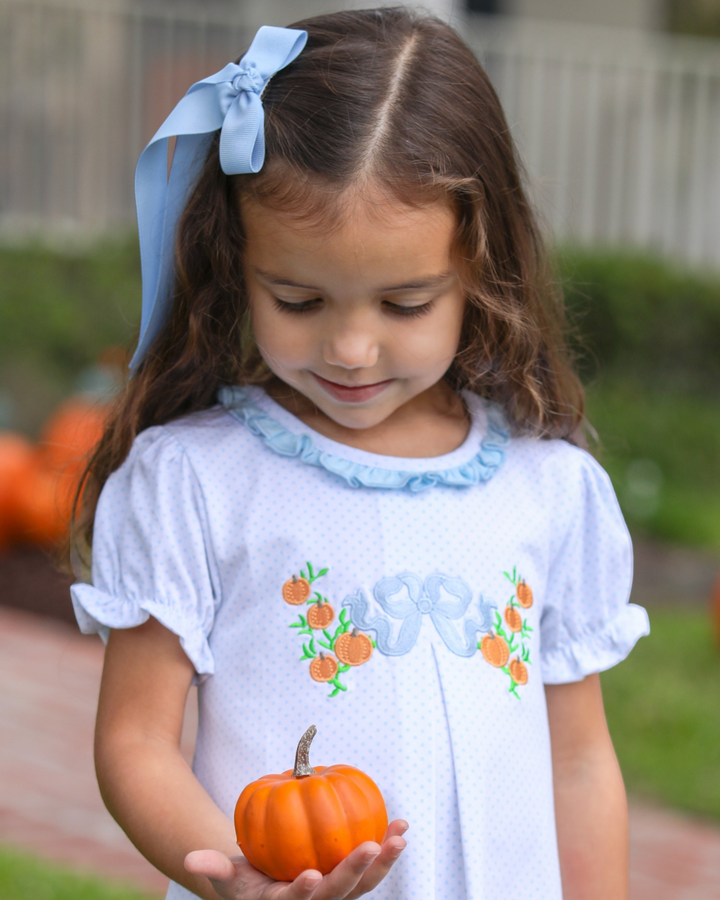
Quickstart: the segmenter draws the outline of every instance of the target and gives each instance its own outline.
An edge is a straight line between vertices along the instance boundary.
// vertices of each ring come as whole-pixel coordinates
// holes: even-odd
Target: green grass
[[[0,847],[0,897],[4,900],[150,900],[150,895],[125,886],[106,881],[100,878],[77,873],[63,866],[47,863],[34,856],[5,847]]]
[[[650,610],[651,635],[641,640],[627,659],[601,676],[609,726],[629,792],[657,800],[678,808],[720,819],[720,649],[715,640],[709,615],[704,610]]]

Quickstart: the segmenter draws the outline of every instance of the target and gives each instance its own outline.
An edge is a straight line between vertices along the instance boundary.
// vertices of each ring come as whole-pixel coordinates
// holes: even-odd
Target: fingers
[[[313,900],[335,900],[346,897],[355,889],[366,870],[375,860],[381,852],[381,848],[377,843],[368,841],[355,848],[352,853],[323,878],[321,884],[313,895]]]
[[[232,880],[235,876],[235,866],[226,855],[214,850],[200,850],[188,853],[184,861],[185,869],[192,874],[201,875],[219,882]]]
[[[389,825],[380,853],[364,873],[355,888],[348,896],[347,900],[351,900],[371,891],[384,879],[407,845],[407,843],[402,836],[408,829],[408,823],[402,820],[396,820]]]
[[[390,822],[389,824],[382,842],[383,844],[390,838],[396,836],[401,836],[408,830],[409,826],[405,820],[400,819]]]

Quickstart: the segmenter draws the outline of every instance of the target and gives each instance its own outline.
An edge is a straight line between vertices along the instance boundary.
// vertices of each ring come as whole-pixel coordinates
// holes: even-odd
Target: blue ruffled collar
[[[382,456],[341,444],[315,432],[269,397],[261,388],[252,386],[241,387],[234,386],[220,388],[218,399],[228,412],[262,440],[271,450],[283,456],[297,457],[306,464],[322,468],[346,481],[350,486],[383,489],[399,489],[417,492],[439,485],[465,487],[489,480],[505,460],[504,448],[510,440],[509,429],[500,408],[469,392],[463,392],[463,398],[471,414],[472,422],[470,432],[461,446],[450,453],[437,457],[423,459]]]

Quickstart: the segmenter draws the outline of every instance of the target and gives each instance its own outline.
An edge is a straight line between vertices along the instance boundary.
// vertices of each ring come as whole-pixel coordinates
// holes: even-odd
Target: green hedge
[[[630,525],[657,537],[720,548],[720,275],[696,275],[647,256],[567,249],[557,255],[557,265],[574,331],[573,344],[588,391],[588,415],[600,436],[598,455],[611,474]],[[63,254],[38,247],[0,250],[0,415],[4,393],[14,409],[13,425],[33,435],[54,405],[75,386],[79,375],[109,343],[132,347],[139,317],[141,289],[136,237],[101,245],[85,253]]]
[[[558,269],[564,287],[567,307],[577,335],[574,345],[579,355],[582,374],[587,381],[600,375],[627,378],[655,392],[688,394],[695,391],[720,400],[720,273],[700,275],[669,265],[649,256],[565,250],[557,255]]]

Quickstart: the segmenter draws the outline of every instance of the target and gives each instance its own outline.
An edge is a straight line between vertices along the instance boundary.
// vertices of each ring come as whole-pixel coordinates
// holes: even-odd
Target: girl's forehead
[[[315,208],[308,216],[297,210],[283,210],[248,197],[241,200],[241,213],[248,244],[248,253],[253,256],[267,251],[274,254],[316,252],[322,247],[342,253],[366,251],[376,255],[378,251],[388,253],[432,254],[433,247],[446,255],[457,228],[456,215],[448,200],[409,205],[386,192],[366,190],[328,199],[329,209]]]

